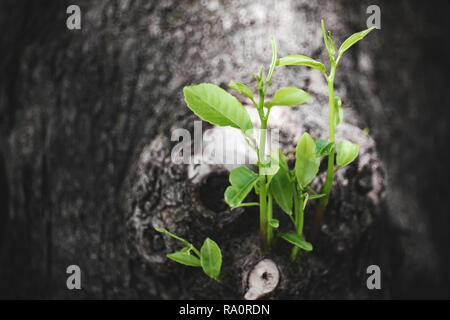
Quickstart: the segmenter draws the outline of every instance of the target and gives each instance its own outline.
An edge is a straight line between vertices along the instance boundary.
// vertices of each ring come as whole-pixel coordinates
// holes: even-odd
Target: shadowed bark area
[[[338,43],[350,34],[365,28],[367,1],[356,4],[342,1],[263,1],[259,2],[233,1],[146,2],[142,1],[50,1],[38,2],[5,0],[0,3],[0,28],[5,31],[0,40],[0,297],[65,298],[242,298],[246,289],[246,275],[261,258],[257,250],[257,213],[252,209],[229,211],[220,200],[228,181],[220,168],[196,185],[185,176],[188,167],[170,163],[170,134],[174,128],[192,129],[194,119],[182,99],[182,86],[209,81],[225,88],[230,79],[253,84],[250,73],[270,64],[270,34],[276,38],[280,56],[299,53],[327,62],[321,39],[320,21],[323,17]],[[423,296],[448,296],[448,216],[442,202],[446,195],[445,183],[436,177],[449,173],[443,164],[449,152],[441,152],[449,126],[439,119],[448,115],[445,75],[436,62],[448,55],[448,45],[442,50],[436,18],[447,10],[425,9],[425,5],[383,1],[380,5],[382,12],[382,28],[346,53],[337,73],[336,94],[343,99],[346,125],[353,129],[342,137],[361,140],[368,146],[358,162],[338,178],[339,188],[334,189],[322,236],[315,245],[317,252],[302,257],[296,265],[284,261],[289,249],[280,242],[270,257],[280,269],[280,283],[271,298],[345,298]],[[200,271],[170,263],[163,255],[176,247],[175,243],[154,233],[150,226],[156,223],[187,237],[198,246],[207,235],[223,246],[226,280],[221,284],[208,280]],[[321,123],[326,122],[327,90],[320,73],[306,68],[292,67],[276,70],[269,95],[282,86],[293,85],[306,89],[315,99],[309,108],[294,114],[301,122],[295,134],[308,130],[316,138],[326,133]],[[382,265],[384,291],[373,293],[365,289],[365,268],[372,263]],[[69,4],[81,5],[82,29],[76,32],[65,29],[66,9]],[[68,291],[65,285],[67,265],[78,264],[82,271],[82,291]],[[287,153],[297,140],[289,134],[284,146]],[[357,129],[369,127],[376,143]],[[164,147],[144,161],[145,152],[154,152],[158,142]],[[385,178],[378,184],[369,183],[378,174]],[[437,112],[421,109],[425,104]]]

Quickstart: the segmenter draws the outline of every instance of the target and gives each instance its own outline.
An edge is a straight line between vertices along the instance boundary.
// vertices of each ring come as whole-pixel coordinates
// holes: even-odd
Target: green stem
[[[260,138],[258,159],[259,165],[259,173],[261,177],[261,181],[259,190],[260,212],[260,236],[261,248],[263,253],[267,253],[272,240],[273,235],[273,231],[272,227],[269,222],[270,222],[272,211],[272,200],[270,195],[268,200],[267,183],[266,176],[262,174],[262,167],[265,162],[265,152],[267,128],[267,118],[264,114],[263,106],[264,104],[264,94],[263,90],[260,90],[259,99],[259,106],[258,110],[260,115],[261,125],[261,129]]]
[[[309,186],[307,186],[308,191],[310,191],[310,193],[314,194],[312,195],[317,195],[318,193],[313,189]]]
[[[321,193],[327,195],[320,199],[320,200],[315,213],[313,228],[312,233],[312,241],[316,238],[321,224],[322,218],[330,196],[332,185],[334,179],[334,175],[335,139],[335,117],[334,94],[334,80],[336,69],[336,65],[332,60],[331,65],[331,71],[329,76],[327,79],[328,84],[329,102],[329,137],[328,141],[333,142],[333,146],[331,151],[328,157],[328,162],[327,173],[325,183]]]
[[[199,259],[201,259],[201,255],[200,251],[199,251],[194,247],[192,247],[192,251],[196,254]]]
[[[233,210],[240,207],[246,207],[255,206],[259,206],[259,203],[257,202],[250,202],[246,203],[242,203],[233,207],[231,207],[231,210]]]
[[[304,210],[303,208],[304,204],[304,200],[301,194],[303,192],[300,192],[298,196],[297,194],[294,199],[295,220],[295,224],[296,234],[300,236],[301,236],[303,232],[304,216]],[[299,247],[295,246],[294,246],[291,252],[291,256],[290,257],[291,261],[295,261],[298,253],[299,251]]]
[[[324,188],[324,193],[328,196],[326,196],[324,201],[327,202],[331,191],[331,188],[334,177],[334,164],[335,148],[334,144],[335,140],[335,117],[334,86],[334,82],[335,66],[331,71],[328,83],[329,101],[329,142],[333,142],[333,146],[328,158],[328,164],[326,180]]]
[[[262,182],[259,189],[260,211],[260,237],[261,249],[263,253],[267,253],[268,251],[268,232],[269,224],[267,218],[267,204],[266,181],[266,177],[262,176]]]
[[[273,228],[270,223],[273,217],[273,198],[271,193],[269,191],[268,194],[267,213],[267,219],[268,227],[267,232],[267,241],[269,248],[272,244],[273,240]]]
[[[193,244],[182,238],[174,234],[163,228],[155,228],[157,231],[165,234],[181,242],[187,246],[189,248],[196,254],[200,257],[200,252],[195,248]]]
[[[259,150],[259,154],[260,162],[264,162],[265,158],[265,151],[267,127],[267,120],[263,119],[261,119],[261,129]]]

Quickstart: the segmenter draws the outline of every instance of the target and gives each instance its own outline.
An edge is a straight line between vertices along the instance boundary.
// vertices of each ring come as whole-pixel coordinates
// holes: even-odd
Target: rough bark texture
[[[245,275],[260,258],[257,249],[257,215],[252,209],[229,212],[224,205],[216,206],[228,181],[219,170],[200,186],[186,179],[186,167],[165,163],[170,155],[169,133],[178,126],[192,130],[194,117],[182,101],[181,87],[191,83],[212,82],[224,87],[230,79],[252,84],[251,73],[270,63],[270,35],[276,37],[280,56],[299,52],[327,62],[319,27],[322,16],[338,40],[365,27],[367,2],[321,1],[188,1],[184,2],[104,1],[74,1],[82,10],[82,31],[68,31],[65,26],[67,1],[30,2],[5,0],[0,3],[0,28],[5,31],[0,41],[0,297],[84,298],[135,298],[242,297],[245,291]],[[346,126],[368,128],[378,145],[359,131],[345,138],[362,140],[368,147],[356,164],[339,176],[338,182],[345,185],[335,189],[317,251],[293,265],[285,263],[287,248],[279,243],[272,258],[281,269],[280,285],[271,298],[362,298],[372,294],[365,289],[363,265],[382,264],[384,290],[375,296],[449,296],[449,215],[442,201],[446,198],[448,173],[446,145],[448,107],[447,83],[444,70],[439,63],[449,54],[449,46],[442,39],[442,30],[449,30],[444,2],[432,8],[404,1],[381,1],[383,29],[350,50],[339,66],[336,93],[344,102]],[[200,272],[169,263],[162,255],[176,247],[176,243],[154,234],[150,226],[156,223],[188,237],[198,245],[208,235],[224,245],[226,282],[222,285],[207,279]],[[320,122],[326,120],[326,87],[317,71],[295,67],[275,72],[272,90],[287,85],[300,86],[314,95],[314,103],[304,111],[314,125],[294,131],[299,135],[305,128],[318,138]],[[78,264],[83,272],[82,291],[67,291],[65,270],[69,264]],[[380,166],[376,150],[380,151],[389,183],[369,183]],[[383,203],[383,186],[387,188],[387,208]],[[199,196],[212,189],[211,200]],[[162,144],[159,155],[153,154],[159,140]],[[146,152],[159,161],[147,163]],[[296,140],[286,142],[286,149]]]

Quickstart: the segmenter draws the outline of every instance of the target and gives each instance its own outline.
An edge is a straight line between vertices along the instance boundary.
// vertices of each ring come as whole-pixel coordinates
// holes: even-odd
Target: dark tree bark
[[[6,32],[0,39],[0,206],[0,297],[98,298],[242,298],[247,290],[247,275],[261,258],[257,250],[257,215],[252,209],[229,212],[220,200],[228,181],[220,167],[198,184],[186,178],[187,166],[178,166],[168,161],[171,149],[170,133],[176,127],[191,129],[195,117],[188,111],[182,98],[182,86],[194,83],[213,82],[225,88],[230,79],[252,84],[251,73],[270,63],[270,34],[276,38],[280,56],[298,52],[327,62],[322,44],[320,19],[324,17],[335,38],[340,40],[365,27],[367,2],[352,4],[341,1],[299,1],[248,3],[244,1],[203,2],[77,1],[82,10],[82,30],[68,31],[65,26],[67,2],[7,1],[0,3],[0,28]],[[430,94],[413,91],[409,80],[401,85],[400,94],[394,89],[426,55],[419,48],[412,57],[409,50],[437,29],[427,18],[434,17],[435,11],[424,11],[420,5],[383,1],[382,6],[383,28],[353,48],[340,63],[336,91],[345,103],[345,138],[361,142],[363,151],[357,163],[339,175],[325,219],[325,226],[312,254],[301,257],[296,265],[285,262],[288,248],[279,243],[270,257],[279,267],[280,281],[271,298],[353,298],[448,294],[448,233],[444,232],[449,223],[437,201],[422,215],[434,184],[420,180],[428,175],[447,171],[435,159],[425,141],[446,135],[448,126],[441,126],[419,142],[412,139],[420,134],[409,133],[415,122],[430,127],[439,116],[430,114],[424,121],[412,115],[409,123],[396,120],[409,111],[404,101],[416,112]],[[208,235],[223,246],[226,280],[219,284],[203,276],[200,271],[176,265],[164,258],[164,254],[177,248],[176,243],[154,233],[152,226],[161,224],[198,244]],[[300,126],[294,130],[287,128],[286,152],[296,143],[292,135],[308,130],[317,138],[326,133],[326,86],[315,70],[294,67],[277,70],[273,77],[274,89],[287,85],[296,85],[311,93],[315,99],[310,107],[296,113]],[[375,294],[365,288],[365,268],[371,264],[382,265],[384,290]],[[68,291],[65,285],[67,265],[78,264],[83,272],[82,291]],[[418,180],[403,180],[412,158],[421,157],[421,150],[429,151],[425,159],[434,164],[423,170],[419,164],[412,165]],[[426,81],[441,79],[438,67],[427,59],[426,67],[415,69],[414,76],[425,74]],[[387,32],[392,29],[403,31],[414,21],[419,21],[419,33]],[[416,151],[407,154],[398,151],[406,143]],[[358,129],[368,127],[377,144]],[[439,184],[438,196],[444,196],[445,189]],[[391,42],[403,44],[393,51]],[[439,59],[439,47],[431,49]],[[158,140],[162,147],[155,156]],[[387,185],[383,167],[390,179]],[[393,66],[401,68],[393,75]]]

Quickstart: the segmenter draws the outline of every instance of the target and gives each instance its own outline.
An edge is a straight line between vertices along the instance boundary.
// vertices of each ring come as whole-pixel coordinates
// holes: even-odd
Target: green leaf
[[[339,97],[335,97],[334,99],[335,113],[335,121],[336,127],[343,119],[343,114],[342,101]]]
[[[201,265],[205,273],[212,278],[218,280],[220,273],[222,262],[222,258],[221,251],[218,245],[214,241],[209,238],[207,238],[204,242],[203,246],[201,248]]]
[[[275,219],[271,219],[269,222],[270,226],[272,226],[274,228],[278,228],[279,226],[279,220]]]
[[[261,67],[259,75],[257,78],[258,82],[257,80],[258,91],[262,90],[263,88],[264,83],[263,82],[263,69],[264,71],[263,67]]]
[[[343,53],[356,43],[361,40],[368,34],[373,30],[377,28],[374,26],[370,28],[357,33],[355,33],[348,38],[344,41],[339,49],[338,54],[338,61],[343,54]]]
[[[316,141],[316,155],[319,156],[320,156],[322,149],[329,143],[325,140],[320,138]]]
[[[308,133],[304,133],[298,143],[296,149],[296,157],[295,172],[298,182],[302,188],[306,187],[314,178],[319,170],[320,160],[316,155],[316,145],[314,141]]]
[[[276,174],[278,172],[279,168],[279,152],[277,151],[273,152],[267,156],[267,160],[263,163],[260,164],[260,169],[259,174],[268,176],[269,181],[270,180],[272,176]]]
[[[313,59],[306,56],[300,55],[289,55],[278,60],[277,62],[277,66],[296,65],[301,65],[314,68],[325,74],[326,70],[325,66],[321,63]]]
[[[277,51],[275,41],[273,37],[271,38],[272,46],[272,60],[268,75],[266,81],[265,88],[265,92],[266,92],[270,82],[274,69],[276,65],[277,57]]]
[[[334,144],[333,142],[328,142],[323,139],[318,139],[316,142],[316,146],[315,150],[316,154],[317,157],[321,157],[324,156],[329,155],[332,150],[332,148]]]
[[[333,57],[335,56],[335,50],[332,38],[331,33],[332,32],[328,31],[328,42],[330,55]]]
[[[308,193],[304,193],[303,196],[304,196],[303,205],[303,210],[305,210],[307,204],[309,199],[309,195]]]
[[[259,85],[260,79],[258,75],[254,73],[251,73],[256,80],[258,85],[259,88]]]
[[[324,43],[329,54],[330,54],[329,46],[328,42],[326,29],[324,24],[324,20],[322,18],[321,23],[322,31],[323,35]]]
[[[183,90],[186,103],[191,110],[203,120],[219,126],[229,126],[240,129],[244,132],[249,133],[247,130],[251,130],[253,126],[249,115],[243,106],[238,101],[238,100],[226,91],[215,85],[207,83],[202,83],[202,84],[191,86],[186,86]]]
[[[298,247],[306,251],[312,251],[313,247],[311,243],[307,242],[302,236],[296,234],[286,233],[280,233],[279,236],[285,240]]]
[[[289,169],[287,164],[286,157],[282,153],[281,149],[279,149],[279,169],[272,179],[270,187],[271,193],[282,210],[289,215],[292,215],[293,198],[295,191],[295,186],[291,180],[289,174]]]
[[[308,102],[310,98],[309,94],[301,89],[293,87],[287,87],[278,90],[275,94],[273,100],[265,103],[264,106],[269,108],[275,105],[278,106],[293,106],[302,104]]]
[[[225,194],[225,200],[227,204],[231,207],[235,207],[239,205],[245,198],[257,181],[259,176],[254,172],[244,166],[241,166],[231,171],[229,178],[231,185],[226,189]]]
[[[338,167],[343,167],[351,163],[358,156],[359,150],[359,146],[350,142],[347,140],[342,140],[337,146],[337,154],[336,163]]]
[[[170,253],[172,254],[167,254],[167,257],[172,260],[176,262],[184,265],[196,267],[200,267],[201,265],[201,260],[196,257],[188,253],[179,251],[181,252]]]
[[[185,247],[181,249],[180,252],[187,253],[191,253],[189,252],[193,249],[190,247]]]
[[[252,100],[254,99],[253,94],[250,88],[244,84],[237,82],[235,82],[231,80],[228,85],[230,88],[235,90],[243,94]]]

